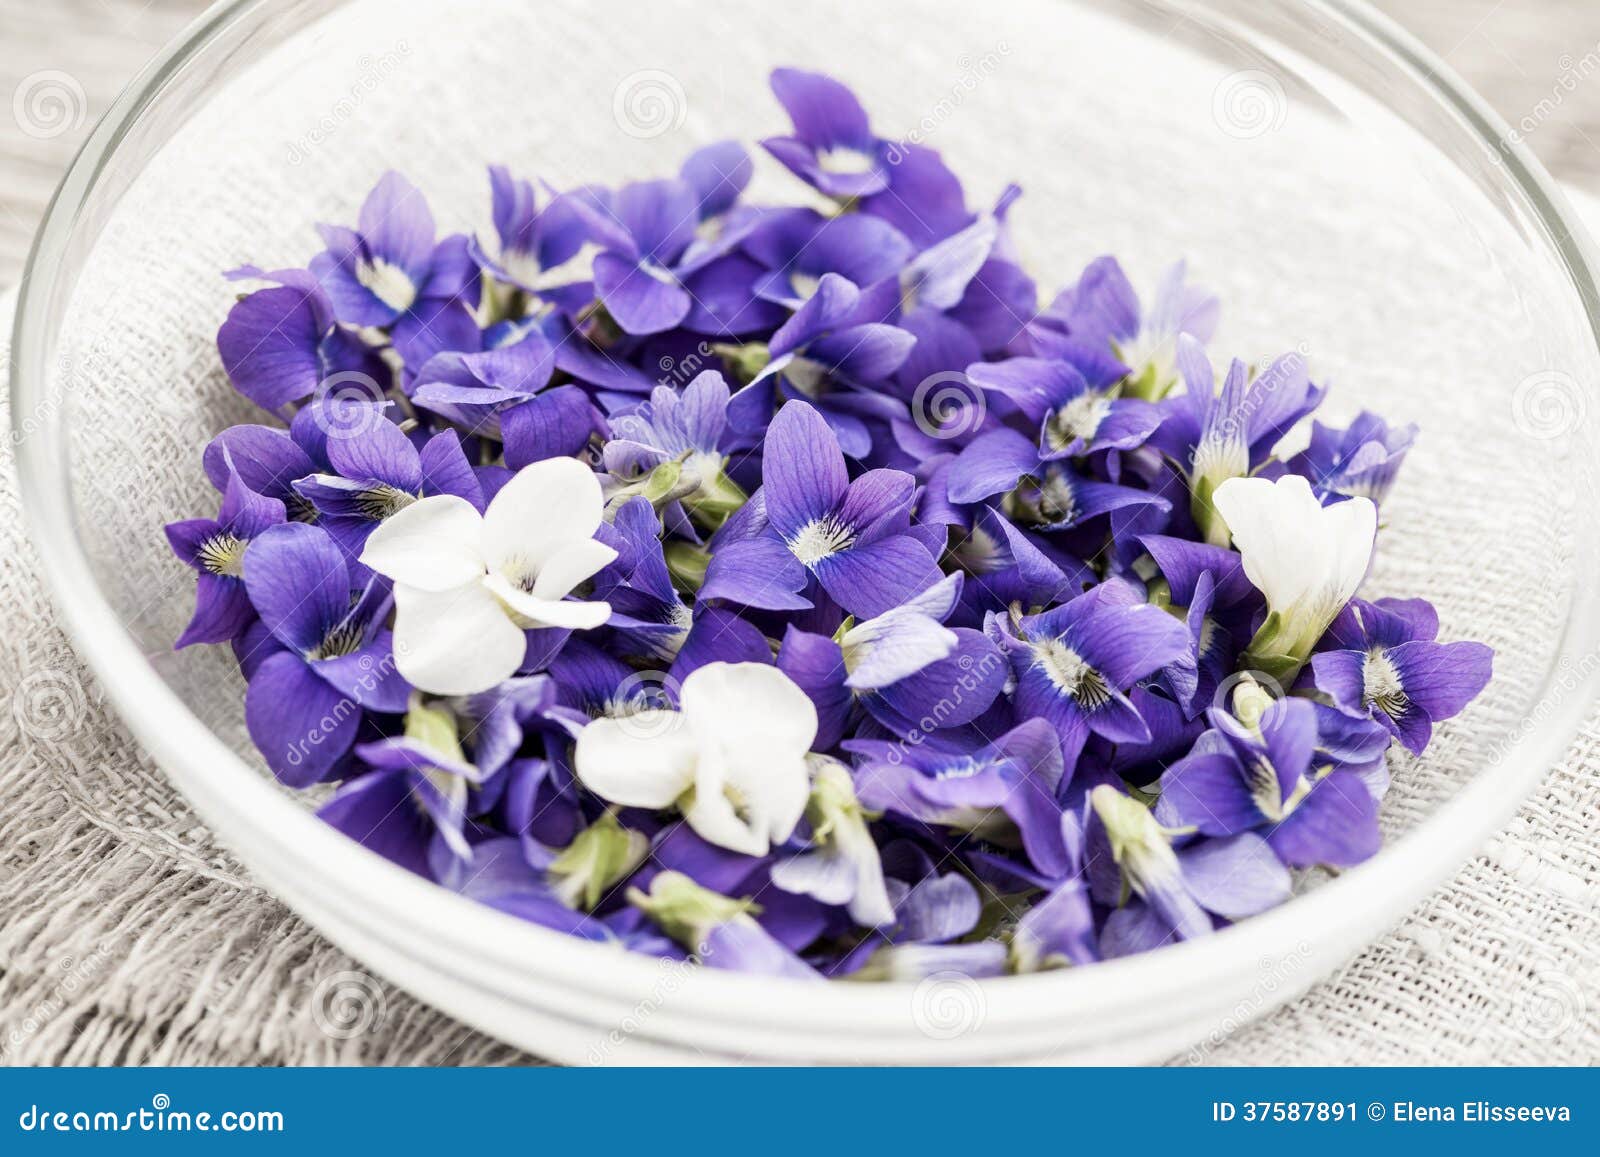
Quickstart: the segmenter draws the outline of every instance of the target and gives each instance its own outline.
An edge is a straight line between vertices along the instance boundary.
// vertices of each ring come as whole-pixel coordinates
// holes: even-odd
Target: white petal
[[[482,518],[467,500],[453,495],[438,495],[418,500],[381,522],[368,538],[359,560],[375,571],[412,588],[428,591],[444,591],[465,585],[484,573],[484,561],[479,549]]]
[[[1365,577],[1371,562],[1377,522],[1376,508],[1372,501],[1364,497],[1354,497],[1325,508],[1322,512],[1324,528],[1332,545],[1330,583],[1334,587],[1335,600],[1341,608],[1356,591]]]
[[[752,828],[775,844],[788,840],[803,817],[810,794],[809,769],[803,754],[792,758],[767,754],[758,749],[746,748],[729,759],[727,781],[744,801]]]
[[[607,602],[542,599],[513,585],[500,575],[492,574],[482,579],[482,585],[527,628],[552,627],[579,630],[595,629],[610,619],[611,607]]]
[[[735,785],[729,773],[734,770],[727,761],[728,752],[715,744],[708,746],[700,744],[694,774],[694,800],[685,814],[690,826],[706,841],[752,856],[765,855],[774,839],[773,830],[782,826],[770,812],[772,801],[762,789],[762,782],[757,776],[754,783],[740,786],[740,806],[736,807],[726,788]],[[786,839],[799,819],[809,793],[803,760],[799,765],[802,778],[800,809],[780,838]],[[793,770],[768,764],[778,784],[789,778],[784,772]],[[744,786],[754,787],[754,792],[742,790]]]
[[[419,690],[442,695],[467,695],[486,691],[513,675],[525,656],[526,638],[493,596],[476,580],[450,591],[427,591],[396,583],[394,646],[397,668],[402,676]]]
[[[856,922],[869,928],[892,923],[895,917],[893,905],[888,894],[879,851],[865,823],[858,820],[841,825],[835,835],[835,843],[839,853],[853,864],[856,883],[854,896],[849,905],[849,913]]]
[[[1232,478],[1217,487],[1213,501],[1232,533],[1234,547],[1241,555],[1246,576],[1265,596],[1270,607],[1284,612],[1325,587],[1333,548],[1323,524],[1321,507],[1305,479],[1291,474],[1275,482],[1258,478]]]
[[[858,689],[872,689],[884,687],[903,679],[950,655],[960,643],[955,633],[924,614],[902,607],[861,623],[845,633],[840,642],[847,672],[846,685]]]
[[[558,458],[537,462],[525,467],[501,488],[489,505],[483,521],[483,552],[493,570],[521,567],[534,575],[550,555],[576,541],[593,537],[602,520],[603,498],[600,481],[588,466],[574,458]]]
[[[830,845],[774,862],[770,870],[771,882],[780,889],[793,894],[810,896],[825,904],[840,907],[853,899],[857,888],[856,867],[841,851],[837,845]]]
[[[693,784],[696,755],[695,740],[678,713],[665,710],[645,710],[620,718],[604,717],[594,720],[579,733],[574,756],[577,775],[584,785],[606,800],[626,806],[664,809],[675,801]]]
[[[558,600],[563,598],[582,582],[591,577],[617,558],[617,550],[592,538],[576,541],[562,548],[545,560],[539,569],[534,583],[533,594],[540,599]]]
[[[897,611],[917,612],[942,623],[953,613],[963,589],[964,575],[958,572],[946,576],[889,613]]]
[[[815,706],[800,688],[776,667],[758,663],[718,663],[700,666],[683,681],[679,705],[702,740],[717,739],[726,749],[765,752],[774,756],[806,754],[815,738],[818,724]]]

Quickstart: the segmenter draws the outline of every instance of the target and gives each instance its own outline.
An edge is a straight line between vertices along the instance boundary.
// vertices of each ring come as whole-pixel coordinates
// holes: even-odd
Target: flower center
[[[816,564],[850,547],[855,537],[852,529],[830,515],[806,524],[787,544],[790,551],[806,568],[814,568]]]
[[[1281,821],[1285,815],[1285,806],[1276,769],[1265,754],[1257,754],[1244,761],[1251,797],[1263,815],[1273,822]]]
[[[292,491],[283,497],[288,521],[311,524],[317,522],[320,516],[314,504],[308,499],[296,492]]]
[[[692,450],[683,458],[684,471],[693,477],[700,487],[717,479],[723,470],[724,462],[723,456],[715,450]]]
[[[1194,449],[1192,474],[1195,479],[1209,479],[1216,482],[1236,477],[1246,477],[1249,473],[1249,451],[1240,430],[1228,428],[1237,423],[1225,421],[1222,425],[1208,429]]]
[[[1039,487],[1039,510],[1044,519],[1052,523],[1069,523],[1076,520],[1078,506],[1073,488],[1067,476],[1063,472],[1051,470]]]
[[[359,625],[345,621],[334,627],[325,634],[319,646],[306,655],[307,661],[314,661],[345,656],[358,650],[362,642],[363,631]]]
[[[1395,665],[1383,649],[1373,649],[1368,652],[1363,663],[1364,700],[1369,708],[1375,706],[1396,720],[1410,709],[1409,697],[1403,687],[1400,675]]]
[[[397,311],[409,309],[416,299],[417,290],[409,275],[404,269],[381,258],[358,260],[355,270],[356,279],[388,307]]]
[[[1053,451],[1061,451],[1080,439],[1086,443],[1092,439],[1111,410],[1111,402],[1100,394],[1086,393],[1054,411],[1047,423],[1045,434],[1047,443]]]
[[[647,258],[640,262],[639,267],[646,275],[663,284],[672,285],[677,284],[677,277],[669,270],[652,259]]]
[[[851,148],[839,147],[820,151],[816,156],[820,168],[826,173],[855,175],[866,173],[872,170],[876,162],[872,154]]]
[[[816,292],[820,284],[819,278],[806,273],[794,273],[790,279],[791,286],[796,296],[803,300],[809,300]]]
[[[820,363],[797,356],[783,370],[783,376],[788,382],[806,396],[814,399],[821,396],[828,378],[828,370]]]
[[[416,496],[389,485],[381,483],[360,492],[355,499],[355,507],[361,517],[376,521],[381,521],[395,514],[416,501]]]
[[[499,573],[509,584],[527,594],[532,594],[538,577],[536,568],[531,565],[526,558],[520,555],[515,555],[505,559],[499,568]]]
[[[1058,690],[1076,700],[1084,709],[1092,711],[1110,702],[1113,694],[1103,675],[1094,669],[1062,639],[1051,639],[1033,644],[1035,661]]]
[[[952,553],[958,565],[966,572],[976,576],[995,572],[1007,565],[996,540],[989,532],[980,527],[975,527],[954,544]]]
[[[223,531],[211,537],[201,544],[197,553],[199,562],[210,573],[238,578],[242,575],[242,557],[248,542]]]

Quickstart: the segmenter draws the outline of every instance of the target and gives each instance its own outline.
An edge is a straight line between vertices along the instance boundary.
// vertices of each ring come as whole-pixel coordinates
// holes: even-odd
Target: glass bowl
[[[65,624],[129,725],[217,832],[271,889],[341,945],[420,997],[491,1033],[555,1060],[931,1061],[1154,1060],[1301,992],[1390,926],[1483,844],[1564,750],[1591,696],[1596,664],[1596,293],[1591,252],[1556,189],[1512,135],[1442,65],[1369,7],[1342,1],[1104,2],[919,0],[886,8],[838,1],[756,8],[733,0],[439,4],[369,0],[228,0],[209,11],[126,91],[70,169],[40,233],[20,300],[11,375],[24,503]],[[671,172],[691,146],[734,134],[749,140],[782,126],[764,77],[781,63],[826,69],[857,88],[881,132],[943,150],[977,203],[1015,178],[1027,192],[1012,216],[1019,246],[1047,294],[1101,252],[1117,253],[1145,289],[1177,257],[1225,303],[1214,353],[1256,359],[1298,347],[1334,389],[1329,412],[1346,418],[1365,405],[1423,428],[1391,501],[1371,592],[1433,598],[1448,638],[1480,638],[1497,649],[1496,680],[1420,760],[1395,757],[1383,853],[1337,878],[1316,877],[1287,905],[1206,939],[1092,967],[980,982],[946,973],[915,984],[801,984],[678,966],[567,938],[478,906],[390,865],[322,824],[267,776],[243,731],[241,683],[223,649],[170,650],[191,609],[192,585],[163,542],[162,522],[211,509],[198,451],[218,429],[252,416],[221,375],[212,340],[233,291],[218,273],[248,261],[267,268],[303,263],[315,249],[312,221],[346,220],[380,171],[395,166],[420,182],[447,228],[485,225],[489,161],[563,185]]]

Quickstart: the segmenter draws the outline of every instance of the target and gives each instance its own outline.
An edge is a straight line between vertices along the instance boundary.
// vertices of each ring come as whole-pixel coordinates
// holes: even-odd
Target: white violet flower
[[[681,684],[678,710],[648,709],[621,717],[599,717],[579,732],[575,754],[576,773],[585,786],[601,797],[618,805],[657,809],[679,805],[692,828],[707,841],[746,854],[761,855],[789,838],[804,812],[811,791],[807,756],[819,726],[816,710],[804,692],[777,668],[760,663],[716,663],[697,668]]]
[[[602,520],[603,499],[599,480],[588,467],[574,458],[555,458],[527,465],[500,489],[482,516],[466,499],[443,494],[418,500],[384,521],[368,539],[360,561],[394,581],[395,609],[394,647],[398,671],[417,689],[440,695],[467,695],[486,691],[513,675],[524,658],[528,628],[592,629],[606,623],[612,611],[608,603],[567,599],[575,588],[614,560],[617,551],[593,538]]]
[[[837,760],[824,756],[811,756],[816,771],[808,811],[813,833],[813,848],[776,863],[770,871],[773,884],[786,892],[811,896],[826,904],[846,906],[851,918],[867,928],[893,923],[896,914],[887,890],[879,851],[867,823],[878,814],[864,809],[857,798],[849,769]]]
[[[1263,670],[1284,682],[1296,674],[1325,630],[1361,584],[1370,565],[1376,532],[1376,508],[1369,499],[1358,497],[1323,507],[1305,477],[1288,475],[1272,481],[1256,477],[1225,480],[1215,491],[1214,504],[1227,525],[1248,579],[1265,597],[1270,615],[1250,644],[1248,653]]]

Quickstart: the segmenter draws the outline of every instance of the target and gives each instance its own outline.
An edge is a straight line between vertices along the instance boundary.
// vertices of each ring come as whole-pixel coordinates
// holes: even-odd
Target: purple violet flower
[[[1385,727],[1411,754],[1420,755],[1430,741],[1434,724],[1457,715],[1483,690],[1491,676],[1493,650],[1478,642],[1437,643],[1438,617],[1432,606],[1422,599],[1381,599],[1374,602],[1353,599],[1331,625],[1311,663],[1311,677],[1316,687],[1331,696],[1342,709],[1374,719]]]
[[[493,221],[498,240],[498,252],[491,258],[477,238],[471,240],[468,251],[479,267],[502,282],[531,294],[544,295],[557,302],[568,303],[568,295],[577,292],[585,301],[591,298],[589,270],[583,260],[584,245],[590,240],[585,216],[573,208],[574,199],[594,199],[592,189],[551,196],[541,208],[532,182],[513,177],[504,166],[489,166]]]
[[[1155,948],[1169,942],[1210,934],[1216,918],[1234,921],[1277,905],[1289,898],[1291,881],[1287,870],[1264,840],[1250,832],[1223,839],[1202,839],[1175,848],[1172,834],[1144,804],[1108,785],[1099,785],[1090,794],[1086,858],[1091,894],[1097,903],[1114,908],[1101,929],[1099,946],[1103,957],[1112,958]]]
[[[1170,766],[1161,778],[1156,817],[1166,827],[1191,827],[1207,836],[1229,836],[1259,830],[1275,853],[1290,867],[1352,866],[1374,855],[1380,843],[1377,803],[1359,774],[1347,767],[1329,767],[1318,758],[1318,722],[1315,707],[1304,699],[1273,700],[1250,725],[1216,707],[1210,710],[1211,729],[1198,738],[1191,753]]]
[[[217,518],[188,520],[166,524],[165,532],[174,553],[198,574],[195,613],[175,644],[177,650],[198,643],[220,643],[236,639],[256,616],[243,584],[243,559],[250,542],[269,528],[285,521],[284,503],[252,492],[230,466],[223,502]]]
[[[1110,580],[1050,611],[1024,617],[1013,626],[991,615],[987,631],[1009,656],[1016,680],[1015,707],[1024,718],[1039,717],[1049,721],[1059,736],[1069,777],[1091,732],[1114,742],[1141,743],[1152,738],[1148,727],[1126,695],[1135,683],[1168,665],[1183,661],[1189,651],[1189,633],[1184,623],[1142,599],[1134,587],[1120,580]]]
[[[1387,496],[1405,456],[1415,441],[1418,431],[1414,424],[1392,427],[1376,415],[1363,410],[1347,429],[1341,430],[1313,421],[1309,447],[1289,462],[1290,468],[1310,479],[1315,490],[1324,501],[1336,501],[1355,496],[1367,497],[1380,506]]]
[[[318,226],[327,248],[312,260],[310,269],[323,286],[337,319],[349,325],[391,328],[394,344],[404,357],[410,342],[419,339],[436,311],[457,300],[476,305],[480,282],[466,236],[457,233],[436,242],[434,218],[422,194],[400,174],[391,171],[382,177],[360,208],[356,228],[327,225]]]
[[[925,823],[960,830],[1003,845],[1021,846],[1038,871],[1055,879],[1067,873],[1070,864],[1062,832],[1062,811],[1056,797],[1065,775],[1061,748],[1053,727],[1043,719],[1029,719],[992,742],[968,749],[930,742],[917,745],[870,739],[847,740],[844,746],[858,756],[857,791],[863,805]]]
[[[716,548],[700,598],[725,598],[742,606],[801,610],[815,601],[802,592],[817,585],[848,613],[871,618],[900,605],[942,578],[936,562],[921,541],[908,532],[915,479],[896,470],[872,470],[851,481],[838,441],[821,413],[803,402],[785,405],[768,428],[762,464],[766,532]]]
[[[328,439],[326,451],[333,473],[315,473],[294,483],[294,489],[318,511],[320,524],[352,558],[359,556],[366,540],[379,523],[427,495],[449,494],[465,499],[481,512],[487,506],[481,484],[463,452],[458,435],[451,429],[432,436],[419,450],[410,437],[378,412],[364,428]]]
[[[776,408],[786,399],[810,401],[827,421],[844,452],[854,459],[866,458],[873,446],[872,423],[884,424],[906,417],[907,405],[872,388],[887,381],[906,360],[917,339],[911,333],[881,320],[893,309],[894,284],[887,282],[866,292],[838,274],[826,273],[800,309],[774,334],[762,355],[768,359],[758,375],[732,398],[728,413],[735,428],[746,433],[758,432],[771,421]]]
[[[354,745],[364,711],[397,712],[405,709],[410,689],[395,667],[391,633],[382,626],[392,602],[386,588],[373,580],[352,599],[352,582],[345,554],[324,529],[299,523],[285,523],[257,534],[243,552],[243,582],[251,602],[269,635],[259,643],[266,653],[254,657],[245,704],[247,729],[272,771],[289,786],[304,787],[324,779]]]
[[[1176,384],[1177,345],[1182,337],[1202,344],[1210,339],[1218,322],[1218,298],[1186,283],[1186,267],[1181,261],[1166,272],[1148,311],[1142,310],[1139,298],[1117,260],[1109,256],[1096,259],[1085,270],[1076,285],[1062,292],[1031,326],[1037,340],[1049,343],[1052,334],[1064,336],[1081,347],[1107,349],[1128,369],[1128,395],[1158,401]]]
[[[305,270],[263,271],[249,265],[229,273],[229,278],[273,281],[276,286],[249,294],[235,304],[216,336],[219,354],[232,384],[242,395],[267,411],[282,417],[289,406],[312,396],[325,381],[384,381],[390,376],[379,355],[354,331],[336,322],[332,302],[316,278]]]
[[[827,196],[846,201],[880,192],[888,187],[887,143],[873,134],[867,114],[853,93],[844,84],[822,74],[781,67],[771,74],[771,89],[790,117],[794,131],[792,136],[769,138],[761,142],[764,148],[802,180]]]

